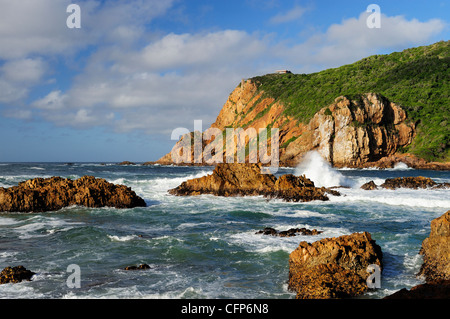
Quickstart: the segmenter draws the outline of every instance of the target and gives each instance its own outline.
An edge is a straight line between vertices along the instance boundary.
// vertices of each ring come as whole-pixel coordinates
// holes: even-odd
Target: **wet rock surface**
[[[7,267],[2,270],[0,274],[0,284],[13,283],[18,283],[24,281],[30,281],[32,277],[35,273],[29,270],[22,266],[16,266],[14,267]]]
[[[45,178],[38,178],[25,181],[16,186],[8,188],[0,188],[0,212],[38,212],[55,211],[65,207],[76,205],[93,208],[106,207],[123,208],[146,207],[146,202],[127,186],[112,184],[103,179],[96,178],[91,176],[85,176],[75,180],[67,179],[59,177]]]
[[[381,249],[371,237],[370,233],[365,232],[363,233],[356,233],[335,238],[326,238],[311,244],[304,241],[300,243],[298,247],[289,255],[289,288],[297,293],[296,299],[324,299],[347,298],[353,297],[361,294],[368,290],[368,286],[366,281],[369,275],[367,271],[368,266],[374,264],[379,265],[381,271],[382,265],[382,254]]]
[[[262,230],[259,231],[255,233],[257,234],[268,235],[282,237],[291,237],[299,235],[318,235],[322,233],[322,231],[318,231],[315,229],[311,230],[304,228],[292,228],[288,230],[284,231],[279,231],[275,229],[270,227],[267,227]]]
[[[313,182],[303,176],[295,176],[291,174],[283,175],[278,178],[271,174],[261,174],[262,165],[254,164],[245,164],[235,163],[233,164],[218,164],[211,175],[186,181],[176,188],[169,190],[169,194],[180,196],[192,196],[206,194],[229,197],[230,196],[256,196],[261,195],[270,198],[278,198],[287,201],[302,202],[316,200],[321,200],[325,201],[329,199],[326,194],[331,192],[334,196],[339,192],[315,187]]]

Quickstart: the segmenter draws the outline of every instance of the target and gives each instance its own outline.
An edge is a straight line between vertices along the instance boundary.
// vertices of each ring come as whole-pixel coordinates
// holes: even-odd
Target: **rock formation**
[[[7,267],[2,270],[0,274],[0,284],[13,283],[18,283],[25,280],[30,281],[32,277],[35,273],[29,270],[22,266],[17,266],[15,267]]]
[[[438,299],[450,299],[450,280],[440,280],[429,283],[426,283],[415,286],[408,290],[404,288],[398,291],[393,294],[386,297],[384,299]]]
[[[419,273],[419,275],[424,276],[427,282],[432,282],[438,280],[450,280],[450,211],[447,211],[445,214],[438,218],[434,219],[431,223],[431,231],[429,237],[423,241],[420,252],[423,256],[423,264]]]
[[[367,280],[370,274],[367,272],[368,266],[374,264],[379,266],[381,271],[382,263],[382,254],[381,249],[371,237],[369,233],[366,232],[362,233],[356,233],[335,238],[326,238],[311,244],[304,241],[289,255],[289,288],[297,293],[296,299],[321,299],[344,298],[356,296],[363,293],[368,289]]]
[[[269,227],[264,228],[264,229],[257,232],[255,233],[258,234],[269,235],[273,236],[284,237],[292,237],[297,235],[297,234],[310,236],[314,235],[318,235],[322,233],[322,231],[318,231],[315,229],[311,230],[304,228],[292,228],[286,231],[277,231],[276,229]]]
[[[145,201],[141,198],[130,188],[123,185],[115,185],[103,179],[98,179],[91,176],[85,176],[75,180],[66,179],[59,177],[45,178],[38,178],[25,181],[16,186],[8,188],[0,188],[0,212],[37,212],[54,211],[69,206],[76,205],[94,208],[103,207],[128,208],[139,207],[146,207]]]
[[[232,164],[218,164],[211,175],[186,181],[176,188],[169,190],[169,194],[180,196],[192,196],[204,194],[210,194],[218,196],[256,196],[261,195],[270,198],[280,198],[289,201],[297,201],[329,200],[325,193],[332,192],[324,188],[315,188],[313,182],[303,176],[298,177],[291,174],[281,176],[277,179],[273,174],[261,174],[262,165],[256,164],[245,164],[236,163]]]
[[[450,183],[438,183],[430,178],[426,177],[419,176],[417,177],[402,177],[396,178],[386,179],[384,183],[379,186],[381,188],[394,190],[398,188],[423,189],[439,189],[450,188]],[[371,190],[378,189],[378,186],[372,181],[364,184],[360,187],[365,190]]]
[[[304,155],[311,150],[317,150],[328,162],[337,167],[361,167],[381,165],[380,161],[386,158],[391,158],[390,166],[395,164],[394,158],[398,150],[412,143],[416,133],[414,122],[410,123],[402,107],[378,94],[372,93],[363,94],[351,99],[345,96],[337,97],[334,103],[322,109],[313,116],[309,123],[304,123],[284,113],[285,106],[259,89],[257,84],[251,79],[240,84],[231,94],[211,127],[225,132],[227,128],[259,129],[264,128],[279,128],[280,166],[296,166]],[[192,148],[190,154],[183,154],[189,158],[186,162],[197,165],[206,163],[201,157],[201,151],[195,154]],[[171,152],[155,162],[161,164],[173,164]],[[215,139],[202,140],[202,150]],[[181,139],[175,145],[173,150],[180,150],[183,144]],[[222,158],[225,158],[226,147],[224,145]],[[407,161],[409,157],[403,156],[402,161]],[[194,133],[190,133],[191,141],[194,137]],[[422,167],[427,163],[422,160]],[[439,167],[439,162],[432,167]],[[271,144],[269,133],[268,143]],[[389,163],[383,163],[388,167]]]
[[[128,266],[123,269],[129,271],[134,270],[144,270],[151,269],[151,267],[147,264],[141,264],[137,266],[133,265],[135,266]]]

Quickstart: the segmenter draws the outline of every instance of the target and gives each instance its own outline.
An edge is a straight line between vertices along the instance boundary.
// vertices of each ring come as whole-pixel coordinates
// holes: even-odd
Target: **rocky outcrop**
[[[381,188],[394,190],[399,188],[422,189],[443,189],[450,188],[450,183],[436,183],[433,179],[426,177],[419,176],[417,177],[405,177],[386,179],[384,183],[379,186]],[[364,184],[360,187],[365,190],[371,190],[378,189],[378,186],[372,181]]]
[[[440,280],[429,283],[426,283],[415,286],[408,290],[404,288],[398,291],[393,294],[386,297],[384,299],[438,299],[450,299],[450,280]]]
[[[311,120],[307,131],[287,147],[285,156],[293,160],[302,156],[305,152],[313,149],[319,152],[323,158],[336,167],[359,167],[368,162],[376,161],[384,157],[395,154],[399,148],[409,145],[412,141],[415,134],[415,127],[413,123],[408,123],[405,111],[398,105],[389,101],[379,94],[369,93],[361,96],[357,99],[350,99],[344,96],[338,97],[333,104],[319,111]]]
[[[358,166],[360,168],[371,168],[373,167],[381,169],[393,168],[397,165],[401,163],[405,164],[409,168],[425,170],[450,170],[450,162],[429,162],[416,156],[412,154],[404,153],[406,154],[396,154],[384,157],[376,161],[370,161],[365,163]]]
[[[133,265],[134,266],[128,266],[123,269],[129,271],[136,270],[147,270],[152,268],[147,264],[141,264],[137,266]]]
[[[301,299],[321,299],[344,298],[353,297],[363,293],[368,290],[367,279],[370,276],[367,270],[369,266],[375,264],[382,268],[382,254],[381,249],[371,237],[369,233],[366,232],[362,233],[356,233],[335,238],[326,238],[311,244],[304,241],[289,255],[289,288],[297,293],[296,298]]]
[[[262,230],[261,230],[255,233],[257,234],[268,235],[282,237],[293,237],[299,235],[297,234],[310,236],[314,235],[318,235],[322,233],[322,231],[318,231],[315,229],[311,230],[304,228],[292,228],[288,230],[284,231],[279,231],[275,229],[270,227],[267,227]]]
[[[32,277],[35,273],[29,270],[22,266],[17,266],[15,267],[7,267],[2,270],[0,274],[0,284],[13,283],[18,283],[24,281],[30,281]]]
[[[110,183],[103,179],[98,179],[91,176],[85,176],[76,180],[66,179],[59,177],[45,178],[38,178],[25,181],[16,186],[8,188],[0,188],[0,212],[36,212],[55,211],[67,206],[78,205],[92,208],[107,207],[121,208],[146,207],[145,201],[141,198],[130,188],[123,185],[117,185]]]
[[[369,93],[351,98],[344,96],[337,97],[334,103],[318,111],[308,123],[303,123],[297,119],[285,113],[285,106],[259,89],[257,84],[251,79],[242,82],[230,95],[211,128],[218,129],[223,132],[228,128],[255,129],[258,133],[261,128],[279,128],[279,158],[281,166],[296,166],[305,154],[312,150],[318,151],[325,160],[337,167],[365,167],[370,162],[370,166],[383,165],[380,161],[386,158],[391,158],[392,164],[396,163],[393,158],[398,150],[412,143],[416,133],[415,124],[408,121],[406,113],[402,107],[379,94]],[[191,148],[185,155],[187,159],[180,165],[203,165],[207,164],[202,157],[202,152],[214,139],[205,140],[200,137],[201,143],[201,150],[196,152]],[[171,152],[155,162],[161,164],[174,164]],[[182,138],[174,147],[172,151],[179,152],[183,148]],[[221,158],[225,159],[226,145],[222,150],[223,154]],[[194,140],[194,133],[190,133],[190,141]],[[403,156],[401,161],[406,162],[409,157]],[[268,133],[268,144],[271,145],[270,133]],[[425,166],[426,162],[422,160],[421,167]],[[416,160],[410,162],[417,163],[421,161]],[[440,166],[437,164],[429,168]],[[235,145],[232,151],[236,152]]]
[[[298,177],[291,174],[285,175],[278,178],[271,174],[261,174],[262,165],[256,164],[245,164],[235,163],[233,164],[218,164],[215,168],[212,174],[199,178],[186,181],[176,188],[169,190],[169,194],[180,196],[193,196],[205,194],[210,194],[218,196],[257,196],[261,195],[270,198],[280,198],[289,201],[301,202],[316,200],[328,200],[327,194],[328,190],[324,188],[315,188],[313,182],[303,176]]]
[[[422,246],[420,252],[423,256],[423,264],[419,273],[419,275],[425,277],[427,282],[431,282],[439,280],[450,280],[450,211],[447,211],[445,214],[438,218],[434,219],[431,223],[431,231],[429,237],[422,242]]]

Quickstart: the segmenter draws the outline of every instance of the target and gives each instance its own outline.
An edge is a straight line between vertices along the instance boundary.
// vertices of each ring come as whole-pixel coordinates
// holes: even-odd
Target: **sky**
[[[450,39],[450,0],[407,1],[375,0],[367,1],[295,0],[291,1],[255,0],[0,0],[0,162],[118,162],[126,160],[136,162],[154,161],[170,152],[175,142],[171,140],[171,133],[178,128],[194,129],[194,120],[202,120],[204,130],[214,122],[229,95],[242,79],[274,72],[279,69],[287,69],[295,73],[310,73],[351,63],[373,54],[384,54]],[[376,4],[380,10],[380,25],[373,28],[373,11],[366,12],[370,4]],[[78,5],[80,14],[67,8],[72,4]],[[72,22],[79,22],[80,28],[72,27]]]

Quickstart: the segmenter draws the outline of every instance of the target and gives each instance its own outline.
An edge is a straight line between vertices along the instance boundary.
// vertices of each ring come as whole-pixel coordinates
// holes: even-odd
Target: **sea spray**
[[[317,151],[312,151],[307,153],[304,157],[302,162],[296,167],[295,172],[296,176],[304,175],[308,178],[314,182],[316,187],[329,187],[338,186],[353,187],[355,184],[355,182],[347,178],[336,170],[326,161],[322,157]]]

